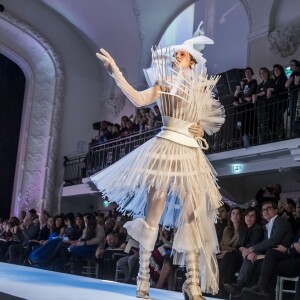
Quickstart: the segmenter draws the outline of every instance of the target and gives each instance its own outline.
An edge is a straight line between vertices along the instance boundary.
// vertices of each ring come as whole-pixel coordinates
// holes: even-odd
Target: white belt
[[[200,137],[196,139],[190,134],[188,130],[194,123],[189,122],[179,119],[171,117],[166,116],[162,116],[163,125],[160,132],[155,136],[162,138],[187,146],[194,148],[208,149],[208,145],[205,139]]]

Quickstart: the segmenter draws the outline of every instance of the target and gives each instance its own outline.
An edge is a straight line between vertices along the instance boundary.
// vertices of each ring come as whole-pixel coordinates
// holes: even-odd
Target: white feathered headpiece
[[[170,49],[173,54],[178,51],[181,50],[182,50],[191,54],[197,62],[198,63],[205,63],[206,61],[203,57],[201,52],[194,48],[194,45],[199,45],[214,44],[214,41],[211,39],[205,36],[201,35],[202,36],[198,36],[185,41],[184,43],[180,45],[176,45],[170,46]]]

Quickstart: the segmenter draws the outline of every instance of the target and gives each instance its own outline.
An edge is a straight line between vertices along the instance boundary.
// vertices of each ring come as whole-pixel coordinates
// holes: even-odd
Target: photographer
[[[276,184],[272,185],[267,185],[261,189],[256,193],[255,199],[256,199],[260,209],[261,209],[263,203],[267,201],[271,201],[277,203],[277,205],[279,200],[280,200],[281,189],[281,185],[279,184]]]

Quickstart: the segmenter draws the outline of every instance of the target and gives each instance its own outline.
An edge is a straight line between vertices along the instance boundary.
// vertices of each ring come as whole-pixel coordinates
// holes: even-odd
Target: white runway
[[[7,294],[23,298],[27,300],[114,300],[132,300],[137,299],[135,296],[135,286],[114,282],[60,273],[42,270],[34,268],[14,265],[10,264],[0,263],[0,291]],[[151,299],[160,300],[183,300],[182,293],[156,289],[151,289],[150,292]],[[205,297],[208,300],[214,298]]]

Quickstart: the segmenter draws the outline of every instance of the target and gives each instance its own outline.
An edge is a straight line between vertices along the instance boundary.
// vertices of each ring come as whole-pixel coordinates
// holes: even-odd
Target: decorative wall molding
[[[60,127],[63,109],[62,105],[64,92],[64,73],[59,57],[52,46],[37,30],[21,20],[3,11],[0,15],[0,52],[16,63],[23,71],[26,79],[26,83],[21,126],[12,203],[11,214],[17,215],[19,211],[34,208],[38,211],[45,209],[51,212],[57,211],[57,198],[55,184],[56,162],[59,144]]]
[[[287,57],[292,55],[297,49],[298,45],[300,42],[299,31],[300,33],[300,28],[291,26],[284,26],[286,27],[277,28],[270,32],[268,36],[269,46],[270,51],[282,57]]]

